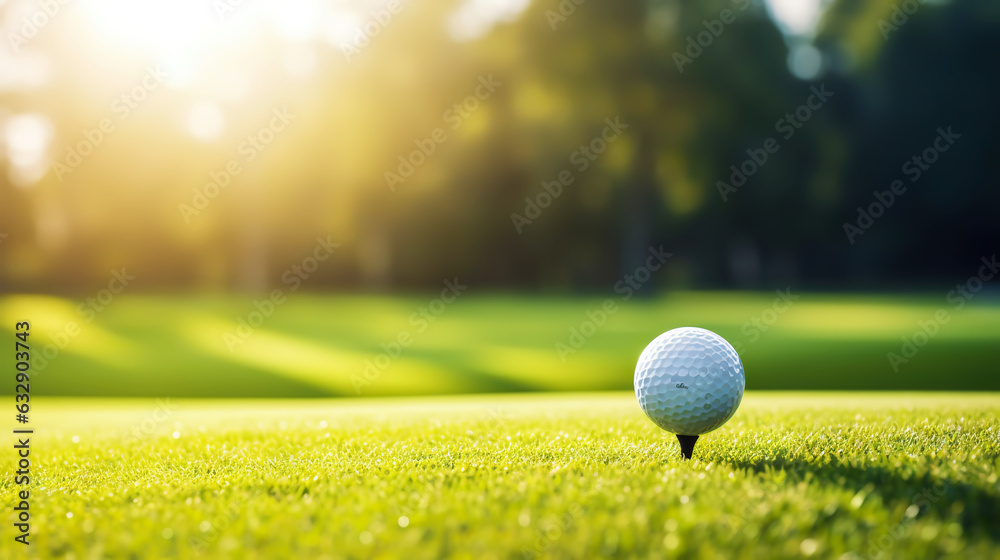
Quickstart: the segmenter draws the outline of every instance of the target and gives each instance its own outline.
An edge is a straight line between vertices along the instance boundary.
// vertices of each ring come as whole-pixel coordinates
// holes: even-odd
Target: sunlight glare
[[[305,44],[298,44],[286,47],[282,60],[283,67],[292,76],[300,78],[307,77],[313,73],[317,66],[317,56],[314,48]]]
[[[325,12],[324,4],[314,0],[288,0],[284,2],[269,4],[270,18],[279,35],[286,40],[293,42],[300,42],[312,39],[319,35],[322,16]]]
[[[206,102],[200,102],[191,109],[188,116],[187,123],[189,132],[196,138],[203,141],[208,142],[216,140],[222,135],[225,127],[225,123],[223,115],[220,109],[214,103]]]
[[[141,2],[125,0],[91,0],[85,4],[86,12],[95,28],[114,39],[150,48],[158,54],[184,50],[193,44],[202,41],[219,23],[209,4],[195,0],[148,0]]]
[[[815,32],[825,4],[824,0],[767,0],[768,9],[774,20],[786,34],[797,35],[808,35]]]
[[[192,0],[150,0],[139,2],[124,0],[89,0],[83,6],[92,26],[103,38],[150,53],[165,70],[167,83],[175,87],[188,87],[196,77],[198,65],[220,22],[211,9],[211,4]]]
[[[7,120],[3,128],[3,139],[11,166],[9,173],[11,181],[16,185],[23,188],[30,186],[43,176],[48,170],[47,152],[54,135],[53,125],[45,116],[30,113],[13,116]]]
[[[324,36],[329,45],[339,48],[346,43],[352,42],[365,22],[360,13],[353,11],[335,11],[330,13],[326,19],[324,30]]]
[[[460,41],[466,41],[476,39],[484,35],[492,29],[497,23],[514,21],[529,5],[530,0],[468,0],[450,15],[448,22],[449,32],[453,39]]]

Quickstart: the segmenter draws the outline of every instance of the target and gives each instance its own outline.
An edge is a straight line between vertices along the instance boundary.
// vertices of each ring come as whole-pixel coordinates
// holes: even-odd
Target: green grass
[[[578,395],[461,396],[424,399],[257,401],[225,400],[174,401],[166,419],[152,400],[40,399],[33,409],[32,547],[16,544],[9,526],[0,545],[2,558],[409,558],[578,558],[602,556],[654,558],[769,558],[811,556],[822,558],[997,558],[1000,554],[1000,394],[748,393],[738,414],[723,428],[702,438],[693,461],[680,460],[676,439],[646,421],[629,393]],[[12,476],[0,481],[5,510],[11,512]],[[0,457],[4,473],[14,470],[10,446]]]
[[[1000,390],[1000,376],[992,375],[1000,358],[1000,306],[983,295],[958,311],[942,295],[914,296],[803,294],[764,331],[749,323],[773,307],[775,293],[676,293],[653,299],[613,300],[619,308],[575,351],[561,357],[556,344],[571,348],[571,330],[588,321],[588,312],[600,310],[605,299],[481,294],[470,288],[423,329],[409,319],[433,298],[294,294],[231,353],[225,339],[253,309],[252,299],[229,296],[118,296],[90,322],[76,310],[80,301],[38,295],[0,297],[0,335],[12,339],[14,321],[31,319],[36,358],[73,323],[79,326],[78,336],[62,336],[65,347],[34,374],[34,390],[40,394],[79,396],[266,397],[372,396],[491,392],[618,390],[630,389],[635,360],[648,341],[669,328],[688,325],[713,329],[737,345],[746,368],[748,389],[933,390]],[[886,354],[901,351],[902,339],[918,330],[920,321],[931,321],[939,309],[947,311],[949,320],[911,360],[894,372]],[[413,341],[383,370],[365,380],[365,361],[373,361],[404,331]]]

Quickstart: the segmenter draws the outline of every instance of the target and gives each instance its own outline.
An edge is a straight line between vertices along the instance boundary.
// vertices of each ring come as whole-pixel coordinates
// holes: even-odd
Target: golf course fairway
[[[34,402],[31,444],[31,543],[28,549],[8,538],[0,542],[0,558],[120,558],[493,558],[502,559],[612,557],[674,558],[908,558],[934,556],[997,558],[1000,535],[1000,395],[993,393],[775,393],[750,391],[731,422],[702,438],[691,461],[681,459],[675,437],[655,427],[641,413],[631,393],[504,395],[337,400],[216,400],[41,398]],[[13,508],[13,476],[2,479],[4,508]],[[0,458],[5,473],[17,470],[14,452]]]

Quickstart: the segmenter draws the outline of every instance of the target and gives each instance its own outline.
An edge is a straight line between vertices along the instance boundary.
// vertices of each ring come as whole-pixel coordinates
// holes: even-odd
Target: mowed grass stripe
[[[374,296],[294,294],[242,343],[232,344],[226,340],[253,308],[252,299],[232,296],[119,296],[89,324],[77,313],[75,300],[45,296],[5,296],[0,299],[0,332],[12,337],[14,321],[32,319],[36,356],[49,351],[71,320],[81,328],[34,379],[39,394],[72,396],[277,397],[382,396],[491,392],[628,390],[636,358],[647,343],[663,331],[679,326],[701,326],[718,332],[737,347],[745,364],[749,389],[926,390],[1000,390],[1000,376],[990,374],[1000,362],[1000,307],[983,295],[959,311],[949,307],[942,296],[910,296],[801,294],[783,314],[773,314],[774,293],[675,293],[656,298],[617,300],[618,310],[593,329],[584,325],[606,299],[479,294],[469,289],[430,323],[410,320],[430,298]],[[894,369],[888,353],[903,355],[903,337],[909,338],[942,307],[951,318],[914,355]],[[395,347],[403,333],[411,343]]]

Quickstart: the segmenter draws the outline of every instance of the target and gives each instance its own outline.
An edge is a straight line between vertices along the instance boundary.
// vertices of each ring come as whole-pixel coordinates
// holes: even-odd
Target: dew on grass
[[[620,422],[620,410],[634,411],[634,396],[608,396],[608,417],[592,403],[564,413],[520,414],[510,421],[510,433],[523,433],[511,443],[499,434],[475,442],[464,435],[470,424],[461,413],[446,422],[447,407],[428,407],[428,412],[409,416],[404,424],[387,424],[385,410],[346,422],[325,418],[336,430],[278,431],[277,420],[255,430],[256,417],[246,409],[224,425],[206,421],[204,432],[186,432],[184,445],[147,440],[124,452],[80,448],[66,438],[53,442],[46,503],[49,514],[74,510],[73,522],[88,546],[109,546],[138,557],[166,557],[193,534],[233,557],[247,557],[242,531],[275,530],[260,552],[277,558],[294,551],[301,557],[336,556],[433,557],[446,526],[456,547],[487,546],[498,557],[521,556],[520,540],[510,538],[512,528],[534,543],[538,531],[560,526],[563,535],[542,541],[547,556],[584,557],[583,543],[598,542],[595,552],[623,553],[626,546],[676,556],[701,549],[706,557],[739,557],[735,548],[752,541],[762,558],[791,556],[845,558],[875,550],[883,527],[893,528],[902,517],[911,533],[893,544],[893,554],[903,557],[989,551],[989,519],[969,515],[987,501],[998,476],[994,464],[1000,401],[943,408],[931,399],[959,403],[958,397],[924,396],[934,418],[922,426],[923,408],[889,416],[875,406],[864,406],[866,420],[851,428],[858,407],[848,402],[830,407],[831,395],[785,398],[774,410],[755,408],[751,397],[740,411],[741,422],[707,436],[700,461],[685,462],[671,454],[677,443],[642,418]],[[931,502],[927,516],[908,517],[927,480],[947,480],[955,499]],[[197,518],[166,540],[163,527],[181,512],[187,517],[204,514],[218,537],[198,531]],[[127,544],[108,541],[107,520],[119,520],[135,536]],[[291,412],[289,426],[320,426],[320,412]],[[946,424],[956,409],[965,417],[961,433]],[[80,439],[98,441],[103,427],[94,432],[79,431]],[[649,528],[637,534],[617,521]],[[334,553],[322,536],[344,548]],[[126,426],[133,416],[113,412]],[[420,524],[408,516],[410,511],[421,511]],[[94,485],[110,475],[119,483]],[[778,457],[781,465],[769,465],[764,457]],[[87,510],[77,512],[81,498],[88,501]],[[851,400],[875,399],[858,393]],[[0,558],[10,550],[0,543]]]

